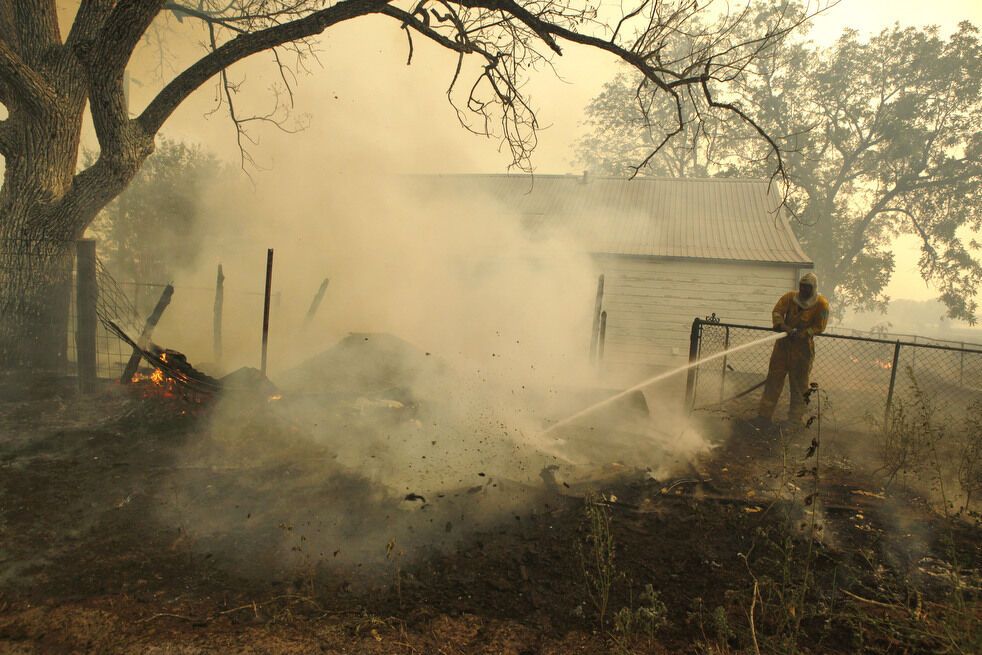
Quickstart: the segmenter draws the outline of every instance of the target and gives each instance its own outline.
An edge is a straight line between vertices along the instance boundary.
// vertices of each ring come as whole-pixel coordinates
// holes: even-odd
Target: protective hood
[[[797,291],[794,296],[794,302],[803,309],[808,309],[816,304],[818,297],[818,283],[817,276],[812,272],[807,272],[801,276],[799,283],[811,286],[813,293],[807,300],[800,299],[800,295]]]

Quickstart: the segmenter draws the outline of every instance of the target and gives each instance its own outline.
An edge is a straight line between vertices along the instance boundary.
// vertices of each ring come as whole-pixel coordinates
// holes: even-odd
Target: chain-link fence
[[[881,424],[893,406],[914,400],[918,393],[929,399],[940,417],[961,417],[972,404],[982,402],[982,348],[969,345],[964,347],[823,333],[815,338],[815,359],[811,377],[827,394],[834,429],[841,431],[862,431]],[[754,346],[771,332],[768,328],[696,319],[691,332],[690,359],[697,362],[717,354],[721,356],[694,367],[689,372],[686,400],[689,410],[719,410],[735,416],[752,417],[756,412],[774,344],[771,339]],[[778,411],[781,417],[786,410],[789,391],[785,388]],[[736,352],[729,352],[739,346],[746,346]]]

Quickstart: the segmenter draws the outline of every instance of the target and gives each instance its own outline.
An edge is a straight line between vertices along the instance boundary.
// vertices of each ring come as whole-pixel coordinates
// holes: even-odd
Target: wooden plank
[[[775,293],[770,295],[743,294],[733,293],[728,294],[722,293],[700,295],[696,297],[681,295],[677,292],[660,294],[653,294],[645,293],[639,290],[626,293],[622,290],[610,291],[608,304],[632,304],[661,307],[664,313],[672,313],[672,308],[685,306],[692,307],[712,307],[719,314],[722,307],[727,305],[738,304],[759,309],[769,316],[772,309],[779,295]]]
[[[720,303],[698,304],[694,303],[660,304],[621,303],[612,301],[606,306],[610,311],[612,320],[633,316],[641,318],[669,318],[681,324],[690,323],[696,317],[703,318],[711,313],[716,313],[724,322],[745,322],[766,326],[770,319],[772,306],[733,302],[727,306]],[[745,317],[739,321],[736,317]]]
[[[623,271],[615,269],[606,269],[605,273],[614,283],[627,282],[637,282],[644,283],[668,280],[674,283],[713,285],[721,283],[749,288],[754,288],[762,285],[778,287],[790,291],[793,287],[788,286],[786,271],[780,271],[781,275],[768,275],[761,272],[741,272],[722,270],[690,271],[665,270],[659,271]]]
[[[130,381],[136,373],[142,356],[139,350],[146,350],[152,334],[164,311],[171,301],[174,290],[173,285],[167,284],[162,292],[151,314],[147,319],[139,337],[136,343],[139,349],[134,348],[133,352],[120,378],[120,382],[124,384]]]
[[[676,261],[623,257],[621,258],[608,258],[601,262],[597,262],[597,268],[604,271],[647,272],[655,271],[659,274],[670,271],[676,271],[699,275],[711,274],[718,271],[724,272],[728,275],[736,277],[756,277],[760,278],[779,277],[787,282],[788,269],[793,269],[795,265],[785,264],[761,264],[751,263],[745,264],[726,262],[698,261]]]
[[[742,281],[734,278],[726,279],[708,279],[702,280],[672,276],[652,277],[623,276],[612,273],[608,273],[610,283],[613,288],[629,287],[646,288],[663,288],[678,289],[683,288],[687,290],[737,289],[741,291],[776,290],[781,293],[791,290],[786,284],[782,284],[777,280],[764,280]]]
[[[311,322],[316,314],[325,294],[330,282],[329,278],[325,277],[321,284],[312,301],[304,320],[304,327],[307,327]]]

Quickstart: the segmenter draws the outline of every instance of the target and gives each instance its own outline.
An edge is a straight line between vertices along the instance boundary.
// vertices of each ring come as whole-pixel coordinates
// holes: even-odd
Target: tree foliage
[[[850,29],[828,48],[801,41],[772,44],[734,78],[733,96],[781,146],[791,185],[787,203],[797,217],[795,229],[838,306],[871,309],[889,301],[883,293],[894,267],[893,241],[900,235],[915,235],[921,242],[920,272],[937,288],[952,317],[974,321],[975,299],[982,273],[974,237],[982,220],[982,55],[977,28],[964,22],[951,37],[943,38],[936,27],[921,29],[893,26],[866,40]],[[687,121],[685,138],[673,143],[638,172],[647,175],[763,175],[773,163],[773,153],[761,148],[740,126],[717,120]],[[631,173],[654,137],[639,131],[643,113],[638,106],[647,99],[637,94],[634,75],[625,73],[612,80],[590,106],[587,118],[588,135],[578,144],[582,163],[607,175]],[[774,10],[764,5],[759,15],[767,16]]]
[[[205,221],[203,200],[209,188],[216,184],[223,172],[223,166],[215,156],[198,146],[161,137],[152,156],[148,159],[126,190],[100,213],[89,230],[100,239],[100,250],[109,268],[119,279],[158,283],[171,280],[178,269],[193,265],[201,249],[200,240],[202,225]]]

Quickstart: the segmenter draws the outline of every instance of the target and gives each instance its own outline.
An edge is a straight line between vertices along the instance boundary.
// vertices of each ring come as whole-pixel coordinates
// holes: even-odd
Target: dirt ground
[[[83,402],[68,391],[43,399],[0,402],[0,652],[10,653],[730,653],[982,653],[982,538],[978,523],[967,517],[945,518],[913,489],[891,488],[825,443],[806,459],[815,428],[793,437],[755,432],[724,417],[707,417],[706,429],[721,443],[681,476],[657,481],[645,472],[607,467],[593,484],[568,484],[543,471],[541,485],[522,487],[524,502],[505,511],[487,512],[490,482],[478,481],[447,492],[456,519],[444,521],[439,500],[391,497],[343,470],[323,468],[332,453],[301,438],[278,439],[273,458],[268,452],[271,431],[290,431],[282,423],[249,422],[240,434],[243,443],[267,447],[261,466],[222,461],[220,444],[208,430],[208,408],[109,390]],[[301,503],[316,507],[353,540],[394,516],[393,506],[423,505],[416,517],[437,516],[437,526],[413,543],[363,543],[360,552],[332,549],[305,531],[309,516],[290,511]],[[182,504],[208,507],[219,527],[205,533],[172,510]],[[440,544],[424,546],[437,533]]]

